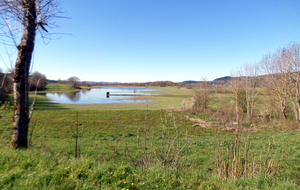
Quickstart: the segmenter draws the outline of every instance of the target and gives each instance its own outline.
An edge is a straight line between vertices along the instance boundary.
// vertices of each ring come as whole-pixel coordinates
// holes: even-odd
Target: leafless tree
[[[29,90],[44,90],[46,86],[47,82],[47,80],[46,76],[36,71],[37,72],[35,72],[31,75],[29,77]]]
[[[300,44],[298,43],[290,43],[292,44],[288,45],[286,53],[287,53],[286,58],[287,56],[287,64],[289,64],[291,68],[290,79],[290,89],[289,96],[294,110],[295,118],[298,123],[300,123]]]
[[[278,51],[273,54],[269,54],[263,57],[261,61],[260,68],[263,74],[265,74],[266,80],[265,79],[266,84],[271,91],[277,99],[276,103],[280,109],[282,115],[286,120],[287,116],[286,114],[287,104],[287,100],[289,96],[290,84],[291,69],[291,65],[287,63],[289,62],[289,60],[286,47],[282,49],[279,49]]]
[[[48,32],[46,28],[56,26],[55,18],[59,17],[62,12],[58,8],[59,0],[0,0],[0,27],[2,40],[2,44],[14,46],[17,49],[18,53],[13,75],[14,103],[13,132],[11,142],[11,148],[27,148],[27,141],[29,117],[28,88],[28,82],[29,70],[37,32],[39,32],[43,38]]]
[[[200,110],[205,111],[210,100],[212,92],[213,92],[212,88],[212,84],[204,78],[203,78],[201,82],[196,85],[193,89],[193,94],[191,104],[191,108],[192,110],[197,112],[200,111]]]
[[[239,94],[241,91],[242,87],[242,83],[241,70],[236,70],[238,71],[231,71],[231,76],[230,85],[232,89],[234,96],[235,100],[236,114],[236,120],[238,127],[239,125],[241,117],[240,119],[241,112],[240,109],[241,99],[239,95]]]
[[[72,78],[71,76],[68,80],[68,83],[72,84],[73,87],[78,88],[79,88],[80,84],[80,79],[78,77],[74,76]]]
[[[255,99],[259,92],[257,88],[258,82],[258,77],[257,79],[259,72],[258,74],[259,69],[258,68],[258,64],[254,63],[256,64],[244,64],[242,71],[243,78],[242,79],[243,87],[245,91],[246,95],[246,101],[247,117],[248,121],[251,121],[253,116],[255,101]]]

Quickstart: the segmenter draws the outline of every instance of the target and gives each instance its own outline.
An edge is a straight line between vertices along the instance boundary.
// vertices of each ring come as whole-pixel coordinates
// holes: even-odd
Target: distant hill
[[[108,84],[122,84],[122,82],[108,82],[102,81],[99,83]],[[99,82],[95,82],[89,81],[91,83],[97,83]]]
[[[187,81],[183,81],[182,83],[189,84],[199,83],[201,81],[188,80]]]
[[[81,81],[84,83],[95,84],[110,85],[141,85],[166,86],[183,85],[192,85],[197,83],[201,83],[203,81],[188,80],[184,80],[186,81],[175,83],[171,81],[163,81],[145,82],[141,82],[143,83],[137,82],[126,83],[118,82],[109,82],[103,81],[99,82],[91,81]],[[207,81],[210,82],[215,85],[219,84],[223,84],[228,82],[232,77],[228,76],[224,76],[224,77],[217,78],[212,81]],[[59,81],[57,80],[47,80],[48,83],[56,83]],[[61,82],[65,82],[67,81],[63,81]]]
[[[48,80],[47,78],[47,83],[57,83],[57,80]]]
[[[231,79],[233,77],[228,76],[224,76],[224,77],[217,78],[212,81],[209,82],[212,82],[213,84],[224,83],[225,83]],[[201,83],[202,81],[187,80],[180,83],[189,84]]]
[[[102,81],[98,82],[94,81],[83,81],[81,82],[92,83],[96,83],[109,84],[121,84],[121,82],[110,82]]]
[[[212,81],[225,81],[225,82],[231,79],[231,76],[226,76],[218,78],[217,78]]]

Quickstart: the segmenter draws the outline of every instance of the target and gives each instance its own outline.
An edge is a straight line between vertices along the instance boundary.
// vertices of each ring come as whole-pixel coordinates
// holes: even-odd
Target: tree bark
[[[287,119],[286,110],[286,105],[284,104],[281,105],[281,110],[283,118],[286,120]]]
[[[22,0],[22,3],[24,14],[23,20],[24,28],[23,34],[20,45],[18,47],[18,55],[13,76],[14,84],[13,83],[14,97],[14,107],[13,126],[12,131],[11,148],[27,148],[27,139],[29,119],[29,113],[28,90],[28,80],[29,70],[32,54],[34,48],[36,29],[36,4],[35,0]]]

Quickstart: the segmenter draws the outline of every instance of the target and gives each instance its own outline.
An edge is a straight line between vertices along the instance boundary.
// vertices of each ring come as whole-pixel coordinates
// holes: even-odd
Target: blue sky
[[[258,62],[265,54],[273,52],[291,42],[300,42],[300,0],[294,0],[164,0],[64,0],[60,7],[70,19],[58,19],[59,28],[49,29],[50,33],[63,33],[67,35],[52,35],[57,40],[52,40],[48,45],[44,44],[42,39],[38,38],[35,46],[33,72],[38,71],[46,75],[48,79],[66,79],[72,76],[77,76],[83,81],[95,81],[144,82],[162,80],[168,80],[176,82],[187,80],[201,80],[204,76],[209,80],[224,76],[230,75],[230,71],[238,68],[244,64]],[[0,50],[1,55],[5,58],[5,53],[2,46]],[[0,59],[0,66],[4,71],[6,67]]]

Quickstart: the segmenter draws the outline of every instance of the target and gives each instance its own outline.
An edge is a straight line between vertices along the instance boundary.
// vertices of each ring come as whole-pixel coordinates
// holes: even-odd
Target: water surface
[[[68,104],[101,104],[124,103],[141,103],[149,101],[150,100],[140,100],[139,101],[138,96],[143,95],[150,95],[146,92],[152,91],[156,91],[159,89],[145,88],[139,88],[117,87],[110,87],[104,86],[106,87],[96,88],[91,89],[84,91],[79,91],[68,93],[44,93],[53,103]],[[109,92],[110,96],[108,98],[107,96],[107,92]]]

